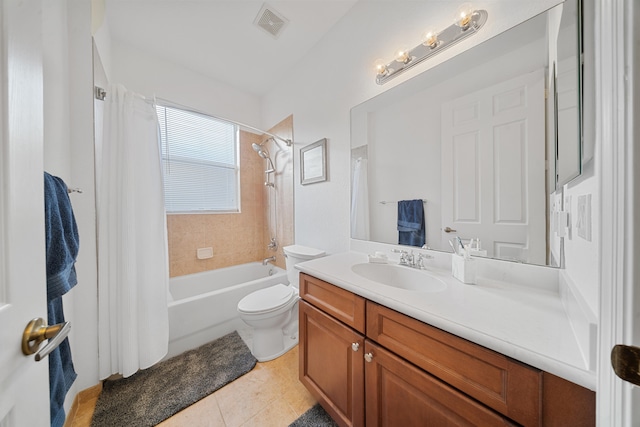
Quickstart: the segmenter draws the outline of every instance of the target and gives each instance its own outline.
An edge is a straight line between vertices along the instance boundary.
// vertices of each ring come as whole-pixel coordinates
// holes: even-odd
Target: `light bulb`
[[[411,56],[408,49],[402,48],[403,49],[398,49],[396,54],[396,58],[395,60],[400,63],[406,64],[412,60]]]
[[[384,76],[388,74],[388,69],[386,64],[383,59],[379,58],[374,62],[374,66],[376,70],[377,75],[380,76]]]
[[[455,18],[455,24],[465,30],[468,28],[471,22],[472,15],[474,11],[471,3],[465,3],[457,8]]]
[[[430,47],[432,49],[438,46],[438,35],[436,30],[430,29],[424,33],[422,37],[422,41],[423,45]]]

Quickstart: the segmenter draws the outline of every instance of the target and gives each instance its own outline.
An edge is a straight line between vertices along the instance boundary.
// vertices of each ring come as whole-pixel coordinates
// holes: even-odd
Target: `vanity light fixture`
[[[476,33],[486,22],[488,18],[488,12],[485,10],[473,10],[469,3],[465,3],[457,9],[454,23],[448,27],[439,32],[435,30],[430,30],[424,33],[421,43],[412,49],[402,49],[397,52],[394,62],[386,63],[380,59],[376,60],[375,64],[376,72],[376,83],[381,85],[402,72],[466,38]]]
[[[474,11],[470,3],[465,3],[457,8],[454,21],[454,24],[463,29],[468,29],[471,23],[471,18]]]
[[[432,29],[424,33],[422,40],[423,45],[427,46],[433,49],[437,47],[439,43],[438,34],[436,30]]]
[[[395,61],[402,64],[407,64],[412,60],[412,56],[410,55],[410,51],[407,49],[403,48],[397,50]]]
[[[388,72],[388,68],[383,59],[380,58],[375,61],[374,65],[376,69],[377,75],[381,76],[385,76]]]

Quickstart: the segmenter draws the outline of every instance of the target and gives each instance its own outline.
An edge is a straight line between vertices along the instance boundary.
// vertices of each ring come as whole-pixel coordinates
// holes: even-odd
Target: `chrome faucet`
[[[410,252],[410,253],[404,250],[398,249],[392,249],[392,252],[396,253],[400,253],[400,258],[399,265],[411,266],[410,265],[414,263],[414,258],[413,251]]]
[[[424,264],[424,260],[427,259],[431,259],[434,257],[433,256],[426,254],[419,253],[417,259],[416,259],[413,267],[419,269],[426,269],[426,267]]]
[[[407,266],[413,268],[421,269],[425,269],[424,263],[424,259],[430,259],[434,257],[427,254],[418,253],[416,258],[412,250],[409,252],[399,249],[392,249],[392,252],[400,253],[400,260],[399,265]]]
[[[266,258],[262,260],[262,265],[264,265],[266,266],[268,262],[275,262],[276,260],[276,256],[273,256]]]

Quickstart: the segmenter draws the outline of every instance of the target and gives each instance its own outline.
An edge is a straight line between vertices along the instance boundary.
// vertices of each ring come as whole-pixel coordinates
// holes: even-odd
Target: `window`
[[[164,172],[165,204],[167,212],[239,212],[239,174],[237,149],[238,145],[238,130],[236,126],[207,116],[166,106],[156,106],[160,127],[161,149]]]

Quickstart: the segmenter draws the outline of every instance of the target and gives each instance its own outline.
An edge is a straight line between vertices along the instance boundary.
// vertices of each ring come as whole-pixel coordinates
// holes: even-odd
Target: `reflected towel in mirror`
[[[398,240],[398,244],[422,247],[425,243],[425,227],[423,199],[415,199],[413,200],[402,200],[398,202],[398,213],[397,220]]]

